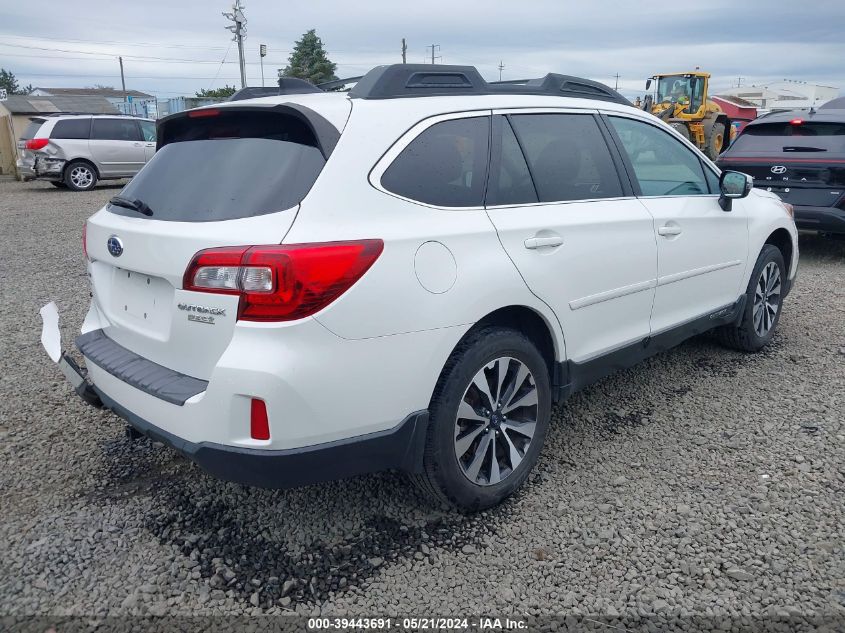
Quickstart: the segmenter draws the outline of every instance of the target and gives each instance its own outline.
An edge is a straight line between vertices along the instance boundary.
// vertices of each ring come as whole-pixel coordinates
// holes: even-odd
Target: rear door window
[[[90,140],[141,141],[140,131],[136,121],[129,119],[119,119],[93,118]]]
[[[527,160],[539,201],[546,202],[598,199],[623,196],[621,183],[608,147],[594,117],[589,114],[525,114],[508,117]]]
[[[250,217],[284,210],[298,205],[311,188],[326,162],[313,134],[303,121],[290,115],[258,111],[226,111],[221,107],[219,115],[197,118],[181,117],[166,124],[166,143],[124,189],[120,196],[141,200],[153,210],[152,220],[195,222],[218,221]],[[108,206],[112,213],[134,217],[145,217],[123,207]]]
[[[509,122],[505,116],[495,116],[494,121],[493,132],[498,141],[493,147],[493,158],[491,162],[491,175],[488,187],[486,202],[488,206],[528,204],[539,202],[527,162]]]
[[[91,118],[82,118],[80,119],[65,119],[56,122],[50,135],[54,139],[88,139],[91,128]]]
[[[432,125],[415,138],[397,157],[381,177],[381,184],[387,190],[409,199],[441,207],[465,207],[482,206],[487,172],[490,117],[484,116],[449,120]]]

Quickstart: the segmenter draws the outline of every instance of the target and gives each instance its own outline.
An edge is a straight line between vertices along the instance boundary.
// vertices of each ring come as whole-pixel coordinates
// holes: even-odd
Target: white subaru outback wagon
[[[497,504],[522,484],[539,457],[554,404],[601,377],[710,329],[731,347],[756,352],[771,340],[798,264],[797,234],[790,207],[740,173],[719,170],[679,134],[602,84],[557,74],[519,83],[488,84],[473,67],[396,65],[374,68],[348,93],[292,94],[222,104],[168,116],[158,124],[158,153],[121,192],[87,221],[84,245],[93,298],[76,344],[85,358],[86,372],[61,351],[54,304],[42,308],[44,344],[83,398],[116,413],[137,431],[171,446],[220,478],[257,486],[286,487],[387,469],[405,470],[439,500],[469,511]]]

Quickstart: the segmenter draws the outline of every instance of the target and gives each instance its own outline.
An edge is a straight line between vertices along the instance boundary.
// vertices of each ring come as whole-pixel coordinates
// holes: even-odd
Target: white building
[[[785,79],[781,81],[765,84],[736,87],[721,91],[722,95],[738,97],[754,103],[759,109],[770,110],[785,110],[818,107],[830,100],[839,96],[839,88],[830,86],[801,81]]]

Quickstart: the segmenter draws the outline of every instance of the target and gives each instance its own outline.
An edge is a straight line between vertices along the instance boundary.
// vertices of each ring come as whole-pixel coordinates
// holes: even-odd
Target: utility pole
[[[123,64],[122,60],[122,56],[119,56],[120,72],[121,76],[121,80],[123,95],[124,102],[126,102],[127,98],[125,85],[124,72]]]
[[[259,49],[261,66],[262,88],[265,85],[264,81],[263,60],[267,53],[267,47],[265,44],[261,44]]]
[[[242,88],[246,87],[245,60],[244,55],[243,40],[246,34],[245,28],[247,21],[243,12],[244,7],[241,4],[241,0],[235,0],[230,13],[224,12],[221,14],[235,24],[224,27],[235,35],[233,39],[238,43],[241,84]]]
[[[404,64],[406,64],[406,59],[407,47],[405,38],[402,38],[402,48],[401,46],[402,62]]]
[[[498,65],[499,73],[499,81],[502,81],[502,72],[505,68],[505,65],[504,65],[502,60],[500,60],[500,64]]]
[[[618,90],[618,84],[620,76],[618,73],[615,76],[615,90]]]
[[[435,59],[442,59],[442,56],[435,56],[436,49],[440,49],[440,45],[434,44],[427,46],[426,49],[431,49],[431,63],[432,65],[436,63]]]
[[[737,86],[738,88],[741,87],[742,83],[742,81],[744,78],[740,76],[739,78],[738,76],[738,81]]]

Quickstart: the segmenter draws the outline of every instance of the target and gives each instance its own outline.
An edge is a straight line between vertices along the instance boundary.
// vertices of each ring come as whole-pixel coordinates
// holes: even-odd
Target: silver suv
[[[156,152],[156,125],[152,120],[115,115],[77,115],[61,114],[33,118],[18,146],[21,151],[21,158],[18,167],[24,179],[46,179],[56,186],[78,191],[91,190],[99,180],[133,177]]]

